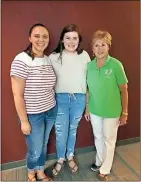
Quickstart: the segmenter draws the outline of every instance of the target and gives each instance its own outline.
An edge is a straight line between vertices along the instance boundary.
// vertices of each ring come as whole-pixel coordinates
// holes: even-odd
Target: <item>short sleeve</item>
[[[85,55],[86,57],[85,56],[87,63],[91,62],[91,59],[88,53],[85,51]]]
[[[128,80],[124,70],[124,68],[121,62],[118,62],[116,66],[116,78],[118,85],[120,85],[128,83]]]
[[[23,61],[19,60],[18,61],[17,59],[13,61],[11,65],[10,76],[16,76],[21,78],[26,79],[28,75],[28,69],[29,71],[28,67]]]

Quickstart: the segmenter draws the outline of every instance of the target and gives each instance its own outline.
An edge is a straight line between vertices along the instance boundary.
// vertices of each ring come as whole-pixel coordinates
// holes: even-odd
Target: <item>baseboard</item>
[[[5,163],[1,165],[1,170],[3,170],[1,171],[15,168],[24,167],[26,165],[26,161],[25,160],[21,160],[19,161],[15,161],[7,163]],[[137,138],[132,138],[123,140],[117,141],[116,146],[119,146],[129,144],[140,142],[140,137],[135,137]],[[88,146],[90,147],[78,148],[75,150],[76,155],[85,153],[93,151],[95,151],[95,146]],[[56,155],[54,152],[53,154],[49,154],[47,157],[48,160],[51,160],[56,159]]]

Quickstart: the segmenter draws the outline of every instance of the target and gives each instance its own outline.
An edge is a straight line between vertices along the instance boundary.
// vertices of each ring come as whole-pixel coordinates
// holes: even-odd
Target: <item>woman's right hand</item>
[[[27,121],[23,122],[21,122],[21,129],[23,133],[23,134],[28,135],[30,134],[31,130],[31,126],[29,122]]]

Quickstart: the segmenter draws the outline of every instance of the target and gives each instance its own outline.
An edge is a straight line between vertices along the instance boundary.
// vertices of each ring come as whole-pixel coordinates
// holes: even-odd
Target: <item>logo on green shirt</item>
[[[110,74],[111,76],[112,70],[111,69],[107,69],[105,72],[105,75],[109,76]]]

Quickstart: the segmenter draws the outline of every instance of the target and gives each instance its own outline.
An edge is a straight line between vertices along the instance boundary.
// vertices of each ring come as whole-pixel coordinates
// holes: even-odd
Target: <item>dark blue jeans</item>
[[[73,94],[65,93],[59,93],[57,94],[56,95],[56,100],[58,109],[57,116],[55,124],[56,136],[56,142],[57,158],[60,159],[60,158],[64,159],[74,155],[74,151],[76,140],[76,134],[78,125],[84,111],[85,107],[85,102],[86,96],[85,94],[77,93]]]
[[[51,130],[55,122],[56,118],[57,109],[56,106],[55,107],[45,112],[37,114],[28,114],[28,119],[31,125],[31,131],[30,135],[25,135],[26,142],[27,146],[28,149],[26,158],[28,171],[35,170],[43,170],[45,165],[47,150],[47,146],[50,133]]]

